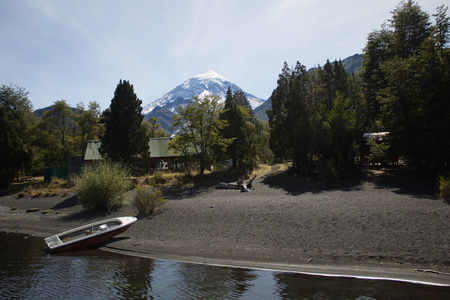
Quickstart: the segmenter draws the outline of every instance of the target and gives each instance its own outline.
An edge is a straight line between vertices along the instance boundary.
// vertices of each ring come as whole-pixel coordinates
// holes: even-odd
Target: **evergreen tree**
[[[402,1],[392,13],[393,14],[392,18],[389,22],[392,29],[393,41],[393,52],[400,58],[408,58],[419,50],[422,44],[431,34],[431,25],[429,19],[429,15],[425,12],[421,10],[420,6],[411,0],[406,1]]]
[[[0,144],[2,145],[0,148],[0,188],[9,187],[10,181],[14,178],[14,174],[21,168],[23,164],[30,160],[31,153],[27,136],[27,129],[31,116],[32,105],[28,99],[25,89],[10,85],[1,85],[0,90]]]
[[[287,123],[287,112],[289,108],[288,99],[291,73],[290,69],[286,61],[283,66],[282,72],[279,76],[276,89],[272,93],[271,97],[272,109],[267,111],[268,119],[269,117],[270,135],[270,139],[269,141],[270,147],[274,154],[276,159],[280,160],[291,157],[292,153],[288,145],[289,141],[287,134],[289,128],[286,127]]]
[[[224,106],[224,111],[220,114],[220,118],[227,122],[229,125],[223,128],[222,133],[225,138],[232,139],[231,145],[227,148],[229,156],[232,158],[232,166],[235,167],[252,168],[255,164],[255,154],[256,135],[259,134],[255,131],[253,114],[248,100],[243,91],[238,90],[233,93],[232,94],[230,88],[228,88],[227,95]]]
[[[102,144],[100,149],[101,153],[114,161],[122,161],[128,163],[133,156],[140,155],[147,158],[149,149],[149,136],[144,125],[142,123],[144,117],[142,114],[142,101],[138,99],[131,84],[127,80],[121,80],[117,86],[109,108],[103,112],[103,121],[105,125],[105,133],[102,140]]]
[[[241,130],[243,125],[243,121],[239,113],[238,106],[235,100],[231,91],[230,87],[228,87],[226,98],[224,104],[224,109],[220,116],[221,119],[227,122],[228,126],[223,127],[221,131],[224,138],[232,139],[232,142],[228,148],[227,146],[227,152],[230,156],[232,160],[232,167],[237,167],[237,138]]]
[[[423,42],[429,37],[432,32],[432,28],[430,24],[429,15],[421,10],[420,6],[411,0],[403,1],[394,9],[392,17],[387,23],[383,25],[381,30],[372,32],[368,38],[368,42],[364,50],[362,68],[362,76],[364,83],[364,90],[369,111],[369,118],[368,123],[376,130],[386,130],[386,128],[379,128],[381,106],[379,94],[386,88],[388,84],[386,79],[387,73],[387,68],[383,65],[391,60],[406,59],[415,54],[419,51]]]
[[[368,41],[364,49],[363,58],[360,75],[363,82],[363,92],[367,107],[367,118],[366,122],[368,130],[372,132],[383,131],[383,128],[380,129],[379,118],[381,111],[381,104],[378,97],[378,92],[387,86],[386,77],[385,73],[382,68],[383,63],[392,57],[391,51],[389,45],[391,45],[392,36],[386,25],[383,25],[381,30],[370,33],[368,37]]]
[[[450,33],[450,28],[449,17],[446,15],[448,8],[443,5],[437,8],[437,13],[433,15],[436,19],[436,24],[434,28],[434,32],[436,37],[437,46],[440,51],[442,56],[444,56],[444,50],[446,45],[449,41]]]
[[[308,173],[309,162],[308,155],[311,149],[311,133],[309,121],[311,113],[309,87],[309,75],[305,67],[297,61],[294,71],[291,74],[287,110],[286,126],[287,130],[286,134],[292,149],[293,169],[296,173]]]
[[[253,111],[251,106],[245,94],[242,90],[236,90],[233,94],[233,98],[236,105],[244,108],[248,111],[251,116],[253,116]]]

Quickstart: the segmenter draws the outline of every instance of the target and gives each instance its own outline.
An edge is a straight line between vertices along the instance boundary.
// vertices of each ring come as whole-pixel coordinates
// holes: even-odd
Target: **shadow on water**
[[[271,188],[284,190],[291,195],[295,196],[307,193],[312,193],[316,194],[329,191],[356,191],[361,189],[363,177],[359,176],[348,180],[332,183],[325,183],[310,181],[312,182],[306,182],[303,180],[289,176],[288,172],[281,172],[265,176],[263,180],[262,179],[262,184],[269,186]]]

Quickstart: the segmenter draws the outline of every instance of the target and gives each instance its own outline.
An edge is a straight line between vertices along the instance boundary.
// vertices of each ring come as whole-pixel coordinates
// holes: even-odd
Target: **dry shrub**
[[[137,210],[139,215],[145,215],[153,213],[155,211],[156,207],[161,205],[166,202],[162,195],[161,191],[153,188],[147,188],[141,187],[136,190],[136,194],[134,198],[134,205]]]

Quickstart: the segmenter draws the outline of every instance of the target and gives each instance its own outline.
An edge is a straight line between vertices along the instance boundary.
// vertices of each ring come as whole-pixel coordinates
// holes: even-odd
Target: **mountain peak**
[[[197,78],[201,80],[215,79],[219,79],[226,80],[226,78],[225,78],[214,71],[209,69],[206,69],[205,71],[193,77],[193,78]]]
[[[191,102],[193,96],[197,96],[202,97],[206,95],[216,94],[224,103],[228,87],[233,92],[240,89],[238,86],[212,70],[209,69],[197,75],[188,79],[160,98],[143,107],[143,114],[146,115],[150,113],[156,106],[160,106],[165,109],[174,112],[180,105],[184,106]],[[259,106],[264,100],[248,93],[244,92],[252,108]]]

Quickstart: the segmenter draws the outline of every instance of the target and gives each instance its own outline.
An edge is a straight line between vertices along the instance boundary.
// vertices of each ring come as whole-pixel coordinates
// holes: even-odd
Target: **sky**
[[[128,80],[144,106],[156,100],[189,78],[210,69],[225,77],[247,92],[264,99],[269,99],[285,61],[293,67],[297,61],[310,68],[325,64],[327,60],[344,59],[362,51],[366,44],[368,34],[381,28],[382,24],[391,17],[400,0],[155,0],[0,0],[0,84],[22,87],[26,90],[34,109],[44,108],[59,100],[64,100],[73,107],[82,102],[86,108],[90,102],[97,101],[102,110],[108,108],[119,80]],[[417,0],[421,8],[431,16],[446,0]]]

